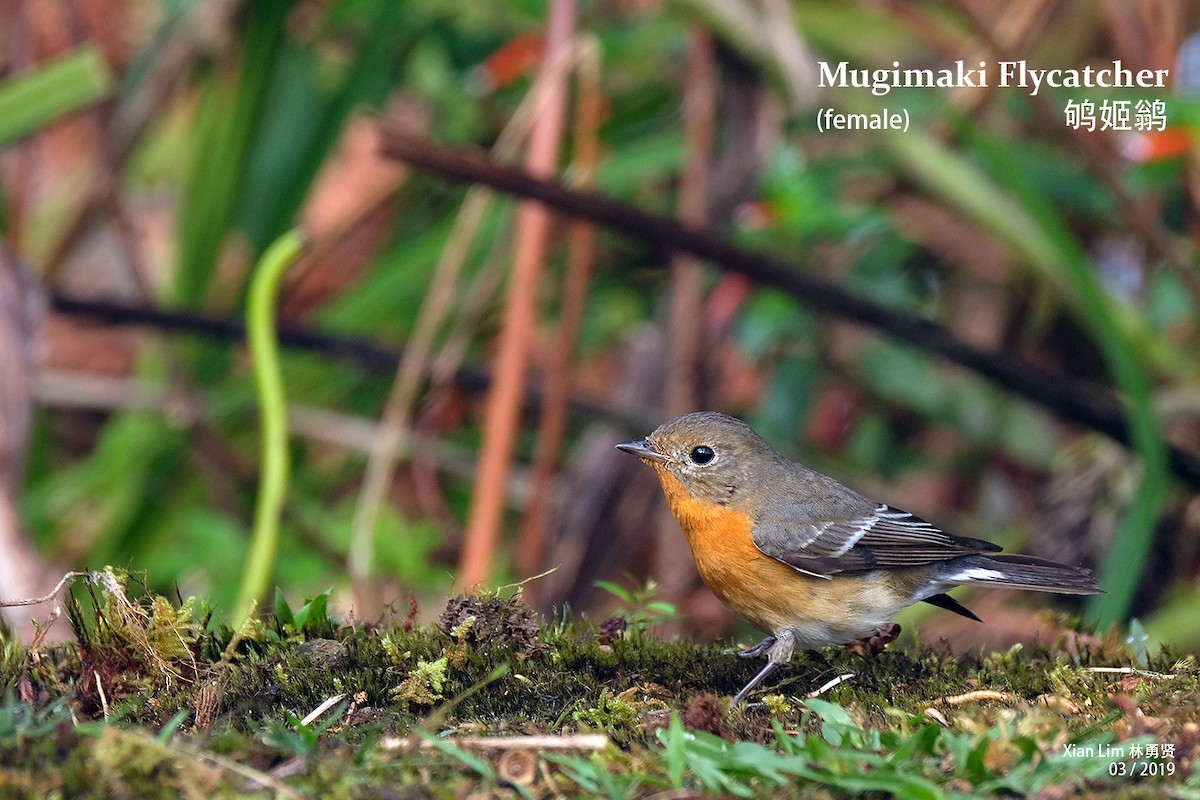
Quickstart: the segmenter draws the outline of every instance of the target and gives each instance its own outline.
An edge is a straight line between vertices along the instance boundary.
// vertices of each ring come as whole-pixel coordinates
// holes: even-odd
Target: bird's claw
[[[760,656],[774,645],[776,641],[776,636],[769,635],[751,647],[737,651],[736,656],[743,658],[748,658]]]
[[[886,645],[898,638],[902,628],[897,624],[888,622],[872,635],[850,643],[846,645],[847,650],[852,653],[863,657],[876,656],[883,652]]]

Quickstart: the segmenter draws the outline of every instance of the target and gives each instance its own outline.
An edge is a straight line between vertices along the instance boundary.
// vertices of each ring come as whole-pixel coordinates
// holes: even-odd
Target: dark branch
[[[54,293],[51,298],[52,309],[65,314],[91,318],[106,324],[140,326],[167,331],[192,333],[212,339],[231,341],[245,341],[245,324],[239,319],[212,317],[194,313],[124,305],[105,301],[86,300]],[[365,339],[322,333],[305,327],[283,324],[277,329],[281,345],[350,361],[372,371],[381,372],[395,369],[403,354],[403,348],[385,346]],[[649,430],[657,421],[644,419],[574,399],[570,406],[575,413],[616,423],[633,431]],[[475,394],[488,390],[492,379],[486,371],[467,366],[457,370],[452,379],[453,385],[464,392]],[[531,389],[525,400],[531,409],[539,408],[542,398],[539,390]]]
[[[536,179],[520,170],[495,163],[479,153],[445,147],[392,127],[384,132],[383,153],[412,165],[450,179],[484,184],[501,191],[541,202],[560,213],[587,219],[645,242],[686,252],[766,286],[773,287],[818,310],[877,329],[972,370],[1063,417],[1103,433],[1128,446],[1129,432],[1122,406],[1109,389],[1089,385],[1001,353],[988,352],[969,345],[935,322],[887,307],[848,292],[837,285],[802,272],[799,267],[774,257],[736,247],[710,230],[685,226],[671,219],[638,211],[594,192],[571,190],[556,182]],[[1200,489],[1200,458],[1173,446],[1169,453],[1174,473],[1194,487]]]

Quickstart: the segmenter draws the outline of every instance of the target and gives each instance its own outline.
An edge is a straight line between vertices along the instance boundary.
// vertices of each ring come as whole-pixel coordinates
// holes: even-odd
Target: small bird
[[[742,421],[717,412],[695,412],[667,422],[641,440],[616,445],[621,450],[636,455],[656,470],[670,508],[685,533],[703,581],[734,612],[770,635],[738,655],[750,657],[768,653],[767,665],[732,699],[736,706],[778,666],[789,661],[796,645],[814,647],[865,642],[878,646],[894,639],[900,629],[889,620],[902,609],[921,600],[980,622],[979,618],[944,591],[958,585],[992,586],[1080,595],[1102,592],[1090,570],[1023,555],[995,555],[1002,548],[987,541],[950,535],[925,520],[891,506],[869,500],[834,479],[784,458]]]

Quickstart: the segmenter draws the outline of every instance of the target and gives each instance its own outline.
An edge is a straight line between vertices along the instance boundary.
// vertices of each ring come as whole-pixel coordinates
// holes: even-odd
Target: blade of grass
[[[373,8],[362,29],[362,38],[352,50],[352,60],[342,71],[332,92],[325,91],[326,67],[315,53],[294,45],[281,47],[278,69],[268,89],[272,99],[248,158],[248,179],[242,183],[236,206],[239,227],[245,231],[257,250],[264,249],[279,232],[289,226],[308,197],[311,186],[352,112],[364,104],[374,107],[386,98],[391,85],[388,80],[395,51],[409,44],[404,34],[413,26],[405,5],[385,0],[374,0]],[[303,91],[287,84],[293,80],[314,84]]]
[[[199,130],[192,162],[182,193],[178,223],[178,252],[173,291],[175,302],[185,306],[194,306],[202,299],[210,284],[226,233],[231,223],[244,178],[247,155],[259,122],[277,57],[284,40],[285,20],[292,3],[288,0],[260,0],[245,6],[243,53],[240,74],[234,86],[223,84],[218,76],[210,86],[197,112]]]
[[[469,770],[477,774],[489,784],[494,785],[498,782],[496,774],[487,761],[476,756],[457,746],[452,742],[444,740],[419,728],[413,728],[412,733],[430,746],[455,760]]]
[[[51,121],[108,97],[112,90],[112,77],[97,50],[91,46],[83,47],[38,65],[31,71],[19,74],[0,84],[0,148],[32,133]]]
[[[1113,303],[1093,273],[1088,258],[1070,232],[1063,227],[1060,216],[1038,194],[1015,165],[1006,144],[972,136],[972,144],[986,150],[1005,173],[1003,178],[1014,194],[1005,193],[981,171],[928,136],[916,132],[885,134],[883,141],[896,161],[916,182],[1010,246],[1037,274],[1059,289],[1087,325],[1111,325],[1133,354],[1133,348],[1157,368],[1168,370],[1186,354],[1176,353],[1166,340],[1152,331],[1142,317]],[[862,111],[855,102],[853,111]]]

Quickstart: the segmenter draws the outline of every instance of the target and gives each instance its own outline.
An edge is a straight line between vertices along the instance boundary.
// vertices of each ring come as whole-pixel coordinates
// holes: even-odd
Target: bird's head
[[[755,505],[759,495],[770,490],[773,476],[787,462],[743,421],[718,412],[694,412],[667,422],[643,439],[616,445],[618,449],[635,455],[658,470],[666,488],[668,476],[676,479],[691,498],[726,505],[736,501],[743,507]]]

